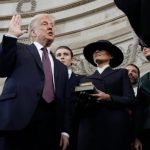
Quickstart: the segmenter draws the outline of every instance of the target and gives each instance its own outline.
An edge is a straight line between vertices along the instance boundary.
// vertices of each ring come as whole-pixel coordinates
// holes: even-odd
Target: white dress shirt
[[[133,84],[135,85],[132,85],[134,92],[135,96],[137,96],[137,94],[138,84]]]
[[[72,73],[72,69],[68,69],[68,78],[70,78]]]
[[[101,74],[105,69],[109,67],[109,64],[106,64],[108,65],[104,65],[103,67],[97,67],[97,71]]]

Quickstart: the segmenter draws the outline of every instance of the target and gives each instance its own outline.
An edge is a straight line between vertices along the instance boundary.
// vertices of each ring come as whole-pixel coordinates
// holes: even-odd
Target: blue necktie
[[[42,48],[43,54],[42,53],[42,58],[43,68],[45,76],[43,91],[42,96],[44,100],[48,103],[52,102],[54,99],[54,91],[53,78],[51,66],[51,64],[48,54],[48,50],[46,48]]]

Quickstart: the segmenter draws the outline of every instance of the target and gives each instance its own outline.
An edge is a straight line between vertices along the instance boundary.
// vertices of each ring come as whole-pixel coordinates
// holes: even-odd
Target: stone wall
[[[141,71],[141,76],[150,69],[150,65],[144,58],[138,45],[138,40],[131,27],[125,15],[117,8],[112,0],[60,0],[62,1],[54,0],[44,0],[40,1],[36,0],[2,0],[0,3],[0,41],[3,35],[7,32],[9,24],[12,14],[16,13],[20,13],[22,17],[23,28],[27,29],[27,26],[30,21],[31,17],[39,13],[49,13],[55,16],[56,22],[56,37],[52,47],[54,53],[57,46],[63,45],[67,45],[72,49],[75,56],[73,65],[73,69],[76,73],[85,74],[92,74],[95,68],[86,62],[82,54],[84,46],[91,42],[93,42],[101,39],[105,39],[109,40],[121,48],[124,54],[125,58],[123,62],[120,67],[124,67],[127,63],[134,63],[139,66]],[[19,39],[22,43],[30,43],[28,36],[28,33]],[[0,80],[0,85],[3,85],[1,79]]]

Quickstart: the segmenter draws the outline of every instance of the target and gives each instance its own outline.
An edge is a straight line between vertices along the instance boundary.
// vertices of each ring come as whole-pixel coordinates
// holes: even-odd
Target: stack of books
[[[83,82],[85,83],[80,83],[78,87],[77,85],[75,88],[75,92],[85,92],[89,94],[93,94],[94,92],[94,86],[92,82]]]

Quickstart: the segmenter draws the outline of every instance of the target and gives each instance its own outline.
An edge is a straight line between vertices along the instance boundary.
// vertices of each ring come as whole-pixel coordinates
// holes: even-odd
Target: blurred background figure
[[[134,145],[134,148],[137,150],[150,150],[150,72],[147,73],[141,77],[139,81],[139,85],[137,95],[137,102],[138,102],[135,114],[136,132],[136,137]],[[150,47],[141,40],[140,39],[139,43],[141,47],[142,52],[146,59],[150,61]]]
[[[119,9],[121,9],[127,16],[131,25],[133,28],[135,32],[141,40],[142,39],[149,47],[150,45],[150,20],[150,15],[148,10],[150,9],[150,1],[148,0],[118,0],[114,0],[114,1]]]
[[[135,96],[137,94],[138,80],[139,82],[140,75],[140,71],[138,67],[134,64],[129,64],[125,67],[128,71],[128,75],[132,84],[134,90]]]

